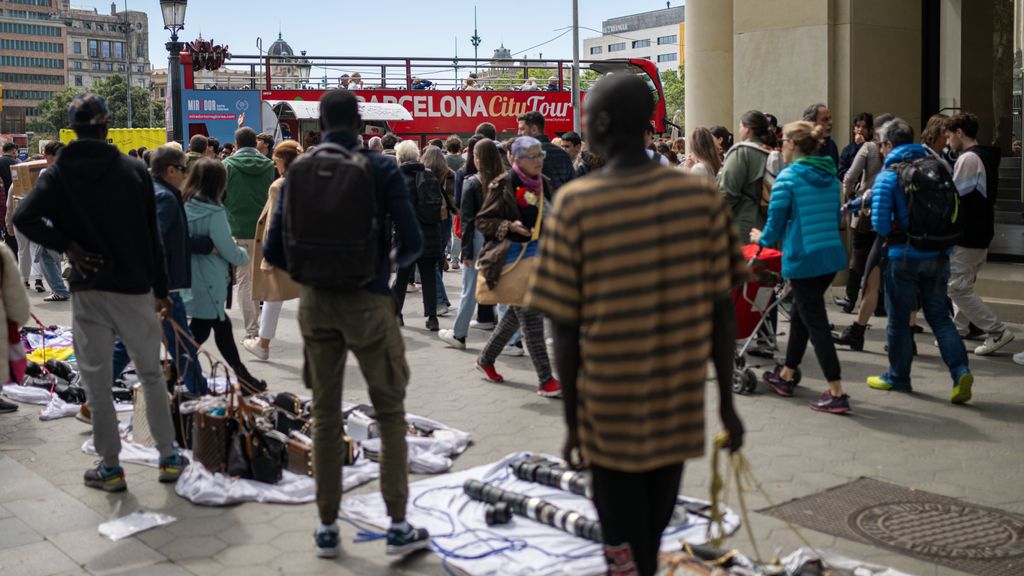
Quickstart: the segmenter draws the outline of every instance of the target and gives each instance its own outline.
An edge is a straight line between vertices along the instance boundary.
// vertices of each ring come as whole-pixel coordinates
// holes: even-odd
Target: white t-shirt
[[[664,155],[660,155],[660,164],[666,166],[670,165],[669,161]],[[649,159],[653,160],[654,156],[654,151],[649,149],[646,150]]]
[[[964,196],[973,192],[977,191],[987,198],[987,174],[983,161],[978,154],[971,152],[965,152],[960,155],[953,170],[953,179],[960,196]]]

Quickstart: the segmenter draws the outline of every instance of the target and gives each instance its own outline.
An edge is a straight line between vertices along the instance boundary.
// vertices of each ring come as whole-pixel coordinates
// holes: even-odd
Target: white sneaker
[[[269,358],[269,351],[263,349],[259,343],[259,338],[245,338],[242,342],[244,348],[259,360],[267,361]]]
[[[413,283],[412,283],[408,285],[407,289],[407,293],[409,293],[418,292],[420,289],[418,285]]]
[[[436,310],[436,316],[447,316],[450,312],[451,308],[447,305],[439,304]]]
[[[457,349],[462,350],[466,349],[466,345],[464,339],[462,340],[457,339],[454,334],[454,330],[446,329],[438,330],[438,336],[440,339],[451,347]]]
[[[495,328],[495,322],[479,322],[475,320],[471,320],[470,327],[481,330],[490,331]]]
[[[1016,364],[1024,366],[1024,352],[1019,352],[1019,353],[1013,355],[1013,360]]]
[[[506,356],[516,357],[520,357],[524,356],[525,352],[523,347],[512,345],[511,344],[504,347],[500,354]]]
[[[990,336],[985,339],[984,343],[977,347],[974,351],[976,355],[982,356],[992,354],[1000,349],[1010,342],[1014,340],[1015,336],[1011,331],[1004,329],[1004,331],[997,337]]]

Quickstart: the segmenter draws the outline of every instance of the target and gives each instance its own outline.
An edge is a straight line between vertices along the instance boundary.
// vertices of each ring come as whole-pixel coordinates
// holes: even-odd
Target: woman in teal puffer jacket
[[[192,284],[191,289],[183,291],[182,297],[191,318],[190,329],[196,341],[201,344],[207,340],[212,330],[219,353],[236,374],[245,392],[260,391],[266,389],[266,384],[252,376],[241,361],[230,321],[225,312],[230,280],[230,265],[245,266],[249,260],[247,252],[236,244],[231,234],[227,216],[222,200],[227,181],[227,171],[220,162],[210,159],[200,159],[192,165],[182,190],[189,233],[193,237],[210,237],[214,246],[212,253],[204,255],[191,254]]]
[[[845,267],[846,255],[840,238],[841,194],[836,165],[830,157],[815,156],[825,137],[823,129],[808,122],[795,122],[784,126],[783,153],[787,166],[779,175],[772,189],[765,231],[751,230],[750,240],[764,247],[772,246],[781,240],[783,256],[782,276],[790,282],[794,304],[791,314],[791,328],[784,365],[764,375],[764,382],[782,397],[792,396],[794,374],[802,359],[810,339],[830,389],[809,405],[816,411],[840,414],[850,411],[849,398],[843,391],[839,361],[832,338],[824,302],[824,296],[838,271]]]

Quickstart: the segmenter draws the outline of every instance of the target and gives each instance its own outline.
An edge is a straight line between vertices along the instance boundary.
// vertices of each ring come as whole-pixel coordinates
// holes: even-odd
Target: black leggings
[[[676,464],[642,473],[628,473],[603,468],[595,465],[591,466],[593,499],[601,523],[606,556],[609,568],[627,568],[629,561],[635,564],[637,573],[641,576],[655,575],[657,567],[657,555],[660,549],[662,535],[674,512],[683,472],[683,464]]]
[[[201,345],[208,339],[211,331],[213,331],[216,345],[221,355],[230,368],[237,370],[241,363],[237,346],[235,342],[230,320],[226,315],[224,320],[192,318],[189,327],[197,343]]]
[[[798,368],[803,358],[809,340],[813,343],[816,357],[828,382],[838,381],[841,377],[840,365],[832,338],[824,302],[824,296],[835,276],[835,272],[823,276],[790,280],[794,305],[790,316],[791,324],[791,331],[786,353],[785,366],[793,369]]]

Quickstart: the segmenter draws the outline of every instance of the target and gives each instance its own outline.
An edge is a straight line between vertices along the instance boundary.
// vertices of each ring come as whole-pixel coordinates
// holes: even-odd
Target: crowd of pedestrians
[[[174,446],[159,350],[163,339],[180,377],[191,393],[207,393],[195,346],[212,337],[246,394],[267,388],[243,363],[238,346],[260,361],[269,359],[283,303],[298,298],[306,383],[312,390],[319,525],[313,537],[319,556],[337,555],[341,460],[341,380],[348,351],[353,351],[366,378],[382,441],[382,491],[388,514],[387,551],[398,556],[429,545],[429,534],[407,523],[408,475],[404,397],[410,376],[401,329],[417,313],[404,302],[410,289],[420,292],[425,327],[449,347],[465,351],[473,327],[485,335],[473,364],[488,382],[504,382],[496,364],[502,355],[530,355],[540,397],[564,398],[567,429],[564,456],[572,465],[588,464],[612,573],[651,575],[687,460],[704,453],[704,386],[708,361],[715,365],[720,387],[719,413],[735,450],[744,434],[729,391],[736,347],[733,290],[747,277],[741,244],[781,249],[789,332],[783,362],[762,378],[777,395],[790,398],[809,343],[828,385],[811,409],[840,415],[852,410],[837,345],[860,352],[871,316],[887,315],[888,370],[865,381],[872,390],[911,391],[917,310],[922,312],[950,374],[953,404],[970,401],[974,380],[964,339],[979,339],[975,355],[992,355],[1015,338],[974,290],[993,237],[999,154],[978,142],[978,119],[968,112],[932,118],[917,144],[910,124],[889,114],[854,116],[851,144],[838,151],[829,108],[817,102],[788,124],[755,109],[742,115],[735,138],[725,127],[693,127],[687,139],[658,139],[653,135],[648,87],[630,75],[609,77],[589,92],[584,118],[587,140],[570,131],[551,141],[539,112],[520,115],[518,134],[500,141],[493,125],[485,121],[465,143],[458,135],[421,145],[391,134],[362,141],[356,95],[362,80],[354,73],[321,99],[321,131],[308,147],[239,128],[230,147],[197,134],[185,150],[170,145],[125,156],[105,141],[110,112],[101,97],[85,94],[72,101],[68,117],[79,138],[68,146],[47,146],[48,168],[20,206],[5,197],[7,232],[17,231],[18,259],[3,248],[3,265],[18,266],[18,276],[3,275],[5,315],[16,324],[28,319],[18,298],[9,296],[11,277],[32,289],[34,267],[50,286],[49,302],[73,299],[75,349],[88,398],[80,418],[91,422],[101,462],[85,473],[85,484],[111,492],[126,489],[110,386],[132,359],[142,384],[163,481],[174,481],[189,462]],[[834,303],[857,320],[834,335],[826,307],[836,274],[847,269],[850,281]],[[923,217],[916,196],[954,201],[966,226]],[[457,306],[449,300],[442,276],[450,270],[463,276]],[[241,307],[244,335],[237,341],[226,309]],[[59,267],[64,255],[71,264],[67,290]],[[439,319],[457,308],[451,329],[441,329]],[[5,191],[11,162],[0,158]],[[842,240],[849,227],[849,255]]]

